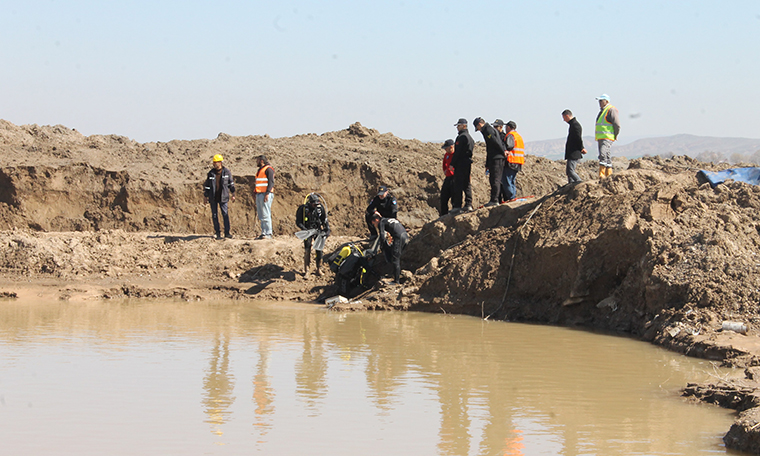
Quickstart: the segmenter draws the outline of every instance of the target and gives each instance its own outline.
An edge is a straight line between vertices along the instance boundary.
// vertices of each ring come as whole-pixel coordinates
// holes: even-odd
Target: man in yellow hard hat
[[[235,201],[235,187],[233,177],[229,169],[223,166],[223,157],[219,154],[215,154],[212,159],[213,167],[207,174],[207,178],[204,184],[204,195],[208,200],[211,207],[213,225],[216,239],[218,240],[222,239],[218,217],[218,211],[217,207],[221,208],[223,219],[224,234],[227,239],[232,238],[230,231],[230,222],[228,212],[228,201]]]

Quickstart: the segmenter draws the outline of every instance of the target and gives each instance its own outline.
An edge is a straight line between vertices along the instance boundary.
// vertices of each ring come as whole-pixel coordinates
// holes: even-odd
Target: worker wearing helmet
[[[218,215],[218,208],[221,208],[223,219],[224,234],[227,239],[232,238],[230,231],[230,223],[228,211],[228,201],[235,201],[235,187],[233,177],[229,169],[223,166],[223,157],[219,154],[215,154],[212,159],[213,167],[207,174],[207,178],[204,184],[204,195],[208,200],[211,207],[213,225],[215,233],[216,239],[222,239]]]
[[[316,254],[316,262],[315,273],[318,277],[322,275],[320,267],[322,262],[324,245],[324,241],[331,232],[328,219],[327,210],[320,200],[320,196],[315,193],[311,193],[307,197],[304,203],[298,207],[296,214],[296,225],[303,230],[316,230],[315,234],[304,239],[304,277],[308,277],[310,263],[311,249],[313,244]]]

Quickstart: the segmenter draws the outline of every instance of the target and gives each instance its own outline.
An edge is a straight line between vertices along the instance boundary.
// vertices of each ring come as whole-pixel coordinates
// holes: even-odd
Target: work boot
[[[306,251],[304,255],[304,276],[305,278],[309,276],[310,256],[310,252]]]
[[[606,177],[610,177],[612,174],[613,168],[611,167],[606,167],[606,169],[605,173]]]
[[[606,168],[605,166],[600,164],[599,167],[599,178],[600,180],[605,178],[606,176]]]
[[[468,205],[463,208],[463,212],[471,212],[473,211],[473,207],[470,205]]]
[[[215,239],[217,240],[221,240],[222,238],[220,233],[218,231],[215,235]]]

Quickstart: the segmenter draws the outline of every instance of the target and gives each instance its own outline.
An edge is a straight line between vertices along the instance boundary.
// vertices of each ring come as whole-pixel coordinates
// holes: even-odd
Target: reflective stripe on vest
[[[264,167],[260,168],[256,175],[255,188],[255,193],[266,193],[267,189],[269,183],[266,174],[266,169],[274,169],[269,165],[265,165]]]
[[[524,164],[524,145],[523,138],[514,130],[507,134],[513,136],[514,141],[515,145],[512,151],[507,151],[507,161],[510,163],[520,164],[520,165]]]
[[[615,140],[614,126],[606,120],[607,115],[609,111],[612,107],[612,105],[608,103],[602,110],[600,114],[597,119],[595,127],[595,139],[598,140]]]

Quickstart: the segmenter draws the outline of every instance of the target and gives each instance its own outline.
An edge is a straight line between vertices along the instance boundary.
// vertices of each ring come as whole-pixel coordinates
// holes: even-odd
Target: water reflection
[[[258,341],[258,351],[259,359],[256,365],[255,372],[253,379],[253,393],[252,397],[254,406],[255,418],[253,424],[259,435],[259,443],[265,442],[264,437],[272,425],[272,416],[275,410],[274,403],[275,396],[268,371],[269,367],[269,361],[271,355],[267,336],[263,336]]]
[[[305,315],[301,337],[303,345],[303,349],[295,367],[297,393],[313,416],[318,416],[319,412],[318,406],[327,393],[327,378],[328,359],[322,338],[321,329],[317,315]]]
[[[229,409],[235,400],[233,393],[234,387],[234,377],[230,372],[230,360],[229,333],[225,331],[215,335],[215,342],[211,353],[209,365],[203,384],[205,395],[202,402],[209,422],[212,426],[212,432],[220,438],[223,434],[223,426],[231,413]]]
[[[564,329],[481,321],[473,318],[399,313],[332,313],[313,306],[278,303],[185,303],[141,301],[117,304],[7,303],[0,307],[0,427],[15,437],[6,440],[14,454],[29,454],[41,443],[30,438],[25,426],[33,427],[65,448],[77,448],[76,454],[99,454],[115,446],[152,453],[170,442],[163,453],[215,454],[231,447],[233,455],[254,448],[267,454],[291,454],[305,450],[345,454],[531,455],[536,454],[696,454],[723,453],[720,438],[732,421],[731,412],[682,402],[674,392],[685,383],[705,379],[711,367],[706,362],[684,358],[639,342]],[[131,375],[109,379],[108,412],[91,405],[93,389],[81,388],[96,370],[119,372],[127,366]],[[151,413],[126,398],[133,378],[143,378],[140,403],[171,404]],[[60,425],[73,409],[89,432],[101,433],[104,446],[100,447],[78,427]],[[35,384],[27,382],[30,371],[56,370],[57,378],[38,376]],[[103,424],[115,414],[130,426],[113,428]],[[26,410],[26,395],[45,407]],[[64,390],[76,407],[60,402]],[[193,410],[200,398],[200,418]],[[141,439],[128,438],[139,432]]]

